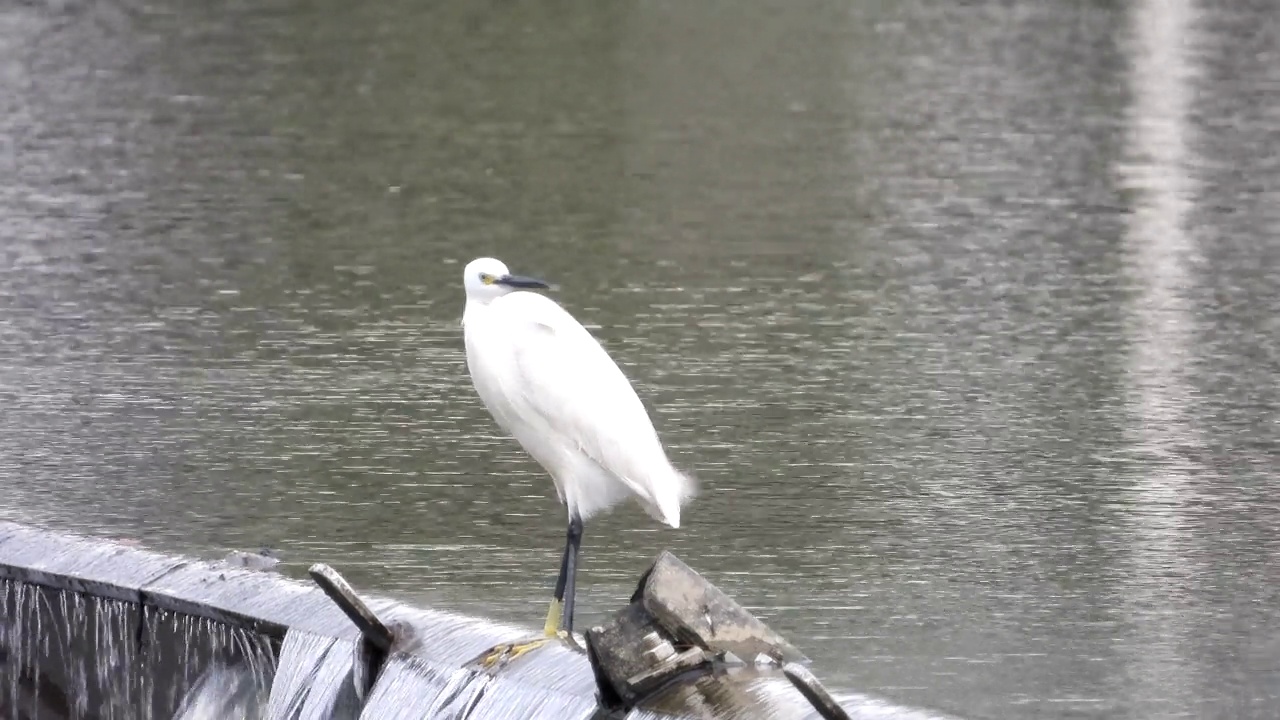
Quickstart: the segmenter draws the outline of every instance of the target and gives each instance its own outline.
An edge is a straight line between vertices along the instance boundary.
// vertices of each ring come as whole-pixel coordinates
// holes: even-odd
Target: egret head
[[[468,300],[474,300],[486,304],[496,298],[519,289],[538,288],[549,288],[548,283],[532,278],[510,274],[506,265],[495,258],[479,258],[468,263],[464,270],[464,286]]]

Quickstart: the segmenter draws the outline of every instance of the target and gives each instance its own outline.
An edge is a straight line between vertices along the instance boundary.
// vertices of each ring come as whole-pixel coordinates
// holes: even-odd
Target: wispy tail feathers
[[[670,471],[670,476],[665,479],[655,499],[655,518],[673,528],[679,528],[681,517],[681,506],[697,494],[698,488],[695,478],[672,467]]]

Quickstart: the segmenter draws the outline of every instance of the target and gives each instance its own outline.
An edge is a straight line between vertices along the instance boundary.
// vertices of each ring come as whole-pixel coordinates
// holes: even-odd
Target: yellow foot
[[[582,647],[571,633],[560,629],[560,625],[563,603],[558,600],[552,600],[545,620],[543,636],[515,642],[500,644],[483,653],[467,663],[466,667],[493,671],[506,665],[524,655],[553,641],[558,641],[572,648],[582,651]]]
[[[467,665],[491,671],[503,666],[530,652],[539,648],[556,638],[541,637],[514,642],[498,644],[473,660]]]
[[[467,663],[466,667],[493,672],[507,665],[521,657],[550,643],[561,643],[571,648],[580,649],[579,643],[569,632],[559,631],[554,636],[532,638],[515,642],[499,644],[481,654]]]

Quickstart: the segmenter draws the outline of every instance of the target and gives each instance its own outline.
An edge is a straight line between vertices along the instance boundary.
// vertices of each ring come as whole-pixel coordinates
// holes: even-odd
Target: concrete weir
[[[472,660],[494,645],[527,637],[530,631],[452,613],[409,607],[384,598],[360,598],[324,565],[312,568],[315,585],[227,563],[202,561],[0,522],[0,720],[201,720],[219,718],[346,720],[537,718],[572,720],[687,718],[899,718],[918,720],[941,717],[856,694],[830,694],[801,665],[759,665],[728,651],[761,650],[756,659],[786,663],[799,654],[677,560],[665,555],[643,580],[631,605],[620,610],[612,624],[586,633],[587,650],[556,641],[494,667],[478,667]],[[688,597],[696,597],[712,632],[676,617]],[[672,590],[667,578],[706,585]]]

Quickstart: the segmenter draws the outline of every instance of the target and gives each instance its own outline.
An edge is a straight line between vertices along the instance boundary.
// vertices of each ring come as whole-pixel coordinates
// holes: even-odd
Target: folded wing
[[[678,527],[681,503],[691,492],[690,481],[670,465],[648,415],[628,379],[589,332],[553,300],[536,293],[517,292],[495,301],[512,321],[510,329],[517,379],[508,392],[518,393],[523,409],[537,415],[549,430],[577,449],[635,494],[648,511],[661,521]]]

